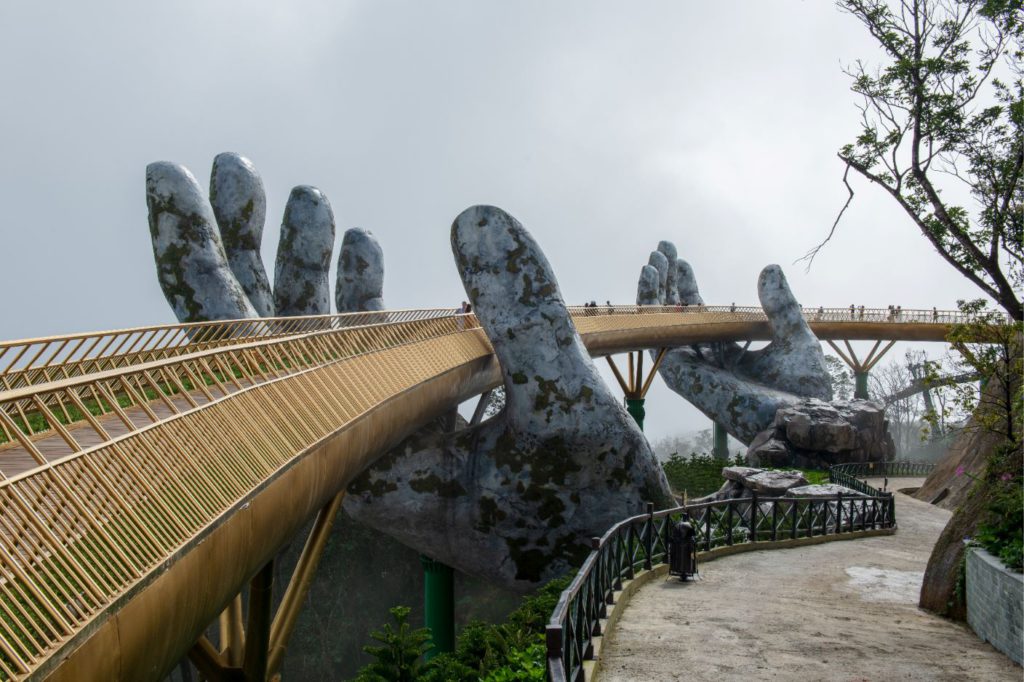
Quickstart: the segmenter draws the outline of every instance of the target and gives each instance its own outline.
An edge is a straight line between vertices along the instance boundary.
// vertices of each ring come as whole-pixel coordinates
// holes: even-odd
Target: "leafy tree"
[[[432,646],[429,642],[431,632],[426,628],[413,629],[407,621],[411,608],[403,606],[397,606],[389,610],[397,626],[397,630],[389,623],[384,625],[382,630],[372,632],[370,637],[384,646],[366,646],[362,649],[376,659],[362,668],[356,678],[356,682],[413,682],[420,679],[423,666],[422,657]]]
[[[1021,45],[1024,40],[1024,17],[1019,0],[837,0],[838,7],[860,21],[883,50],[883,63],[873,67],[860,60],[844,70],[852,79],[852,91],[860,95],[861,131],[854,143],[844,146],[837,154],[847,167],[842,178],[850,194],[825,240],[805,256],[809,263],[831,237],[855,193],[847,180],[850,169],[883,189],[894,199],[943,258],[1018,321],[1024,316],[1017,288],[1024,282],[1024,181],[1024,86]],[[975,204],[973,211],[956,204],[950,194],[967,189]]]
[[[1021,421],[1024,416],[1024,394],[1022,390],[1022,323],[1004,324],[1000,314],[985,308],[985,302],[981,299],[969,302],[959,301],[960,310],[971,317],[970,322],[953,326],[946,339],[956,353],[950,360],[954,371],[972,370],[982,377],[983,388],[980,392],[975,384],[962,384],[954,388],[954,401],[959,409],[974,416],[973,426],[999,435],[1011,445],[1019,447],[1021,442]]]
[[[848,400],[852,398],[853,392],[853,375],[844,362],[832,355],[825,355],[825,363],[832,389],[834,399],[841,400]]]

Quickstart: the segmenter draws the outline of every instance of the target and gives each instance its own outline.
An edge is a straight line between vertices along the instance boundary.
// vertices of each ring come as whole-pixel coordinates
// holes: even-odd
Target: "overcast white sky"
[[[953,307],[957,298],[977,297],[970,285],[944,263],[881,191],[856,181],[857,196],[838,233],[808,273],[792,262],[823,237],[846,197],[837,149],[856,135],[858,114],[840,65],[876,52],[861,25],[825,0],[667,1],[662,2],[298,0],[141,2],[4,0],[0,5],[0,339],[174,321],[155,278],[146,218],[143,169],[154,159],[185,163],[205,185],[216,153],[234,150],[254,160],[269,194],[263,253],[271,275],[281,214],[292,185],[316,184],[332,201],[339,232],[356,225],[374,231],[386,252],[385,300],[390,307],[456,306],[465,297],[451,257],[448,234],[452,218],[472,203],[493,203],[511,212],[534,234],[554,266],[567,301],[633,301],[638,270],[659,239],[672,239],[696,272],[708,303],[756,304],[756,278],[764,264],[781,263],[799,300],[807,306]],[[653,438],[707,423],[658,383],[648,402],[648,432]]]

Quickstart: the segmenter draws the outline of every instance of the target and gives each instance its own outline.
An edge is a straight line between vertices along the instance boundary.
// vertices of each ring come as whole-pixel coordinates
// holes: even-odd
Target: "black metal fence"
[[[889,462],[873,462],[847,463],[835,465],[830,468],[829,475],[831,482],[845,486],[868,495],[875,495],[881,492],[861,479],[869,478],[920,477],[929,475],[935,467],[935,463],[916,461],[893,461]]]
[[[658,511],[648,504],[648,513],[629,518],[615,525],[600,538],[593,538],[593,549],[569,587],[563,592],[550,620],[546,631],[548,678],[557,682],[581,682],[584,678],[583,663],[593,657],[593,639],[601,634],[601,619],[605,618],[615,591],[621,589],[624,581],[667,560],[668,539],[673,526],[687,515],[694,528],[698,551],[737,544],[775,541],[895,527],[893,494],[875,491],[867,496],[838,495],[812,498],[742,498],[697,504]]]

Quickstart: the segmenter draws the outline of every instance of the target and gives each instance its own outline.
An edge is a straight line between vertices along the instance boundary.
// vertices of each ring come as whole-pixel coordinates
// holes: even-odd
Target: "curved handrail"
[[[278,317],[152,325],[103,331],[75,333],[0,342],[0,388],[10,389],[93,371],[101,371],[134,363],[260,338],[266,338],[341,327],[391,322],[402,322],[454,315],[459,311],[448,308],[428,308],[287,317]],[[891,310],[870,308],[803,308],[806,321],[918,323],[949,325],[968,322],[978,318],[957,311],[941,310],[902,310],[897,313]],[[569,306],[570,313],[580,317],[653,311],[686,313],[699,312],[733,313],[737,318],[762,320],[766,319],[760,306],[711,305],[641,306],[616,304],[595,307]]]
[[[697,548],[704,551],[735,544],[778,541],[896,527],[894,495],[868,486],[854,477],[859,474],[877,475],[884,470],[890,476],[917,476],[934,466],[927,463],[896,461],[892,462],[842,464],[831,467],[832,481],[858,490],[863,494],[855,496],[837,495],[813,498],[762,498],[757,496],[699,503],[657,511],[648,503],[647,513],[627,518],[611,527],[602,537],[592,539],[593,549],[584,561],[572,582],[562,593],[546,628],[548,679],[557,682],[581,682],[585,681],[584,662],[593,657],[593,639],[601,635],[602,621],[607,615],[607,606],[614,603],[614,593],[641,570],[650,570],[667,559],[671,529],[679,521],[686,517],[693,526]]]
[[[67,334],[0,342],[0,389],[8,390],[164,358],[243,342],[249,340],[272,338],[343,327],[418,320],[452,316],[452,308],[433,308],[362,312],[341,314],[259,318],[153,325],[102,331]]]
[[[32,439],[38,430],[49,431],[51,418],[28,398],[24,388],[36,387],[34,392],[45,396],[43,402],[64,426],[87,419],[86,408],[99,416],[108,412],[107,399],[95,394],[78,396],[85,408],[48,388],[74,378],[123,370],[165,359],[188,356],[212,350],[243,346],[262,340],[304,336],[321,332],[443,319],[459,320],[461,316],[448,309],[438,308],[282,318],[264,318],[148,327],[0,343],[0,408],[10,419],[0,419],[0,449],[9,448],[15,439],[11,421]],[[577,328],[595,331],[620,329],[619,316],[642,317],[651,325],[677,331],[655,340],[662,346],[704,340],[768,337],[767,319],[761,308],[729,306],[620,306],[569,307]],[[951,322],[968,318],[956,312],[904,311],[898,316],[882,310],[855,311],[853,318],[843,309],[805,310],[805,317],[822,339],[871,337],[942,340]],[[115,390],[113,395],[127,407],[136,406],[136,398],[155,403],[163,398],[154,388],[135,391]],[[8,398],[15,393],[23,397],[15,402]]]
[[[845,486],[868,495],[874,495],[882,492],[861,479],[881,477],[886,480],[890,477],[917,477],[929,475],[935,469],[935,463],[922,461],[897,460],[895,461],[843,463],[831,466],[829,470],[829,478],[830,482]]]

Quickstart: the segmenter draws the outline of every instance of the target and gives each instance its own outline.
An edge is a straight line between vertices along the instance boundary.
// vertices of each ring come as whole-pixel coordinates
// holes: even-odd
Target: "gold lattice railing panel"
[[[89,619],[290,460],[368,410],[430,378],[491,353],[483,333],[451,317],[379,329],[323,333],[301,340],[284,340],[257,346],[266,362],[287,365],[304,358],[305,368],[251,383],[206,403],[12,478],[0,485],[0,526],[0,676],[13,679],[27,674]],[[236,347],[209,355],[205,365],[212,366],[229,356],[245,366],[247,357]],[[363,348],[352,354],[333,335]],[[176,373],[188,361],[179,359],[167,366]]]

